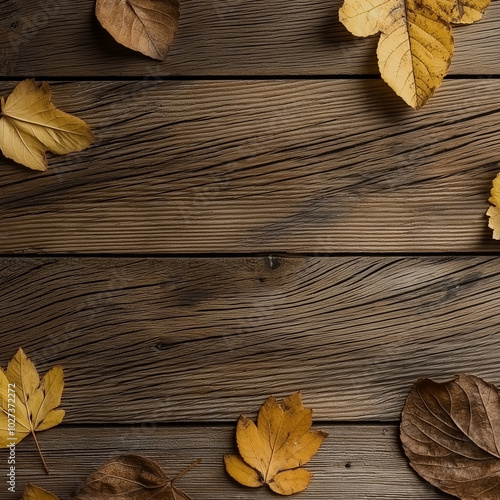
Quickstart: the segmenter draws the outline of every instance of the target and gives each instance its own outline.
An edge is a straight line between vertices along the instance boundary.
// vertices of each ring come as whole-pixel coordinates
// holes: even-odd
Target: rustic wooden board
[[[65,110],[86,119],[94,129],[98,140],[88,151],[51,159],[51,170],[39,174],[0,158],[1,252],[127,252],[133,253],[266,252],[457,252],[498,251],[499,245],[492,242],[485,215],[491,182],[499,169],[500,113],[498,80],[449,81],[427,108],[418,113],[409,108],[380,81],[273,80],[269,81],[86,82],[54,84],[54,102]],[[14,84],[3,82],[0,91],[4,96]]]
[[[120,46],[100,27],[93,14],[95,0],[74,0],[68,3],[57,0],[1,0],[0,38],[1,74],[5,76],[33,75],[94,77],[99,76],[132,76],[149,77],[172,75],[305,75],[378,74],[375,52],[376,37],[365,39],[353,37],[337,19],[341,0],[295,0],[289,3],[278,0],[214,0],[206,2],[181,1],[181,20],[177,37],[166,62],[160,63]],[[456,50],[450,74],[499,74],[497,58],[500,41],[500,3],[493,2],[482,21],[474,25],[455,28]]]
[[[458,372],[473,372],[499,384],[498,354],[500,347],[498,312],[500,305],[500,257],[370,257],[302,258],[258,257],[253,258],[191,259],[3,258],[0,262],[0,287],[2,293],[0,366],[4,366],[21,344],[43,373],[53,364],[64,364],[67,383],[63,406],[68,410],[67,423],[110,423],[196,421],[233,421],[241,412],[252,413],[270,393],[281,397],[300,389],[321,420],[397,420],[413,380],[426,376],[443,380]]]
[[[204,462],[178,483],[197,500],[275,498],[267,489],[252,491],[239,487],[223,472],[222,455],[234,449],[234,427],[240,411],[252,417],[269,393],[281,397],[301,389],[307,405],[314,407],[317,426],[331,435],[309,466],[316,476],[304,497],[319,500],[401,499],[432,500],[449,498],[418,478],[410,469],[399,444],[397,422],[412,381],[425,375],[443,381],[458,372],[472,372],[500,385],[498,313],[500,306],[500,258],[484,215],[492,179],[500,169],[499,80],[460,78],[468,75],[499,76],[500,2],[493,2],[480,24],[455,28],[456,50],[448,79],[423,111],[413,112],[379,79],[375,56],[376,37],[355,39],[336,19],[341,0],[239,0],[183,1],[179,33],[166,62],[157,62],[117,45],[93,17],[94,0],[0,0],[0,94],[5,96],[23,77],[52,78],[55,104],[89,121],[96,133],[96,145],[81,153],[52,159],[48,173],[33,173],[0,157],[0,317],[1,367],[21,345],[44,373],[57,362],[66,368],[65,424],[38,436],[54,475],[45,476],[30,437],[17,447],[18,492],[29,482],[46,487],[65,499],[87,474],[116,453],[135,452],[160,460],[173,475],[200,456]],[[188,258],[199,253],[233,255],[229,258]],[[7,451],[0,450],[0,472],[5,475]],[[417,256],[425,251],[450,255]]]
[[[204,461],[190,473],[179,480],[178,485],[197,500],[212,500],[226,498],[233,500],[246,500],[250,498],[275,499],[275,495],[265,488],[251,490],[241,487],[226,475],[222,462],[223,455],[234,451],[234,427],[159,427],[138,425],[133,427],[99,428],[60,427],[38,436],[53,475],[45,475],[33,445],[28,439],[17,447],[17,488],[20,492],[29,481],[50,490],[65,500],[89,473],[116,454],[129,453],[141,454],[159,461],[172,477],[198,458]],[[376,425],[370,426],[348,425],[325,425],[316,426],[328,432],[329,436],[316,455],[306,467],[314,473],[313,481],[301,498],[319,500],[401,499],[432,500],[451,498],[423,481],[410,469],[398,442],[398,428],[394,425]]]

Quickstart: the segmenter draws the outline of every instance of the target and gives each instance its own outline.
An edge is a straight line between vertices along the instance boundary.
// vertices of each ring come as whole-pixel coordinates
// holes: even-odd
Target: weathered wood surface
[[[82,82],[53,84],[56,105],[87,120],[96,133],[97,143],[85,152],[52,159],[48,173],[36,173],[0,158],[0,252],[120,252],[143,253],[252,252],[457,252],[498,251],[484,217],[492,181],[499,169],[500,113],[498,80],[448,81],[426,110],[413,112],[380,81],[277,80],[273,81],[187,82]],[[3,82],[0,89],[3,96],[14,86]]]
[[[500,285],[500,257],[369,257],[301,258],[258,257],[253,258],[191,259],[4,258],[0,260],[1,318],[1,363],[3,367],[21,344],[42,372],[58,362],[65,366],[67,385],[64,401],[69,423],[108,423],[196,421],[233,421],[241,412],[252,413],[270,393],[280,397],[301,389],[321,420],[340,421],[397,420],[412,382],[422,376],[443,380],[459,372],[471,372],[498,383]]]
[[[289,3],[278,0],[213,0],[202,2],[188,0],[181,3],[181,19],[177,37],[166,61],[161,63],[119,46],[99,25],[94,16],[95,0],[1,0],[0,39],[1,74],[5,76],[105,76],[229,75],[301,75],[378,74],[375,52],[377,37],[363,39],[352,36],[337,19],[341,0],[295,0]],[[494,1],[488,9],[483,20],[472,26],[455,27],[456,51],[450,70],[450,74],[499,74],[498,59],[498,47],[500,43],[500,4]]]
[[[499,169],[500,80],[448,79],[423,111],[413,112],[380,80],[341,77],[378,74],[375,53],[377,38],[353,38],[336,19],[341,0],[237,0],[183,1],[179,32],[166,62],[156,62],[120,46],[100,27],[93,14],[95,0],[0,0],[0,77],[12,80],[30,76],[52,78],[55,104],[85,119],[96,131],[96,145],[81,153],[51,159],[48,173],[33,173],[0,157],[0,253],[17,255],[0,257],[0,363],[3,367],[21,345],[43,373],[58,362],[66,369],[65,424],[38,436],[54,475],[46,477],[30,437],[17,447],[17,490],[29,482],[48,488],[65,500],[87,474],[118,452],[135,452],[157,459],[174,475],[200,456],[204,462],[178,483],[197,500],[275,498],[269,491],[240,488],[223,472],[222,455],[234,449],[234,426],[241,411],[252,418],[267,395],[284,396],[301,389],[307,405],[314,407],[317,426],[331,435],[308,466],[316,475],[304,498],[319,500],[401,499],[434,500],[449,498],[418,478],[410,469],[399,444],[397,422],[410,386],[420,376],[444,380],[459,372],[472,372],[498,384],[500,260],[484,215],[491,182]],[[481,23],[455,28],[456,50],[449,74],[499,76],[498,51],[500,44],[500,2],[493,2]],[[285,257],[273,252],[319,254],[382,253],[387,256]],[[78,257],[18,257],[23,253],[79,253]],[[232,258],[188,258],[192,253],[232,253]],[[425,252],[469,253],[461,256],[415,256]],[[0,469],[5,478],[7,451],[0,449]],[[2,81],[0,94],[6,96],[16,83]],[[136,82],[105,82],[115,77],[136,78]],[[183,257],[147,258],[147,254],[175,254]],[[86,253],[110,254],[110,258],[85,257]],[[122,253],[143,254],[134,258],[118,257]],[[63,79],[95,79],[64,84]]]
[[[38,436],[53,475],[45,475],[32,442],[27,439],[17,447],[17,479],[19,492],[29,482],[51,490],[65,500],[88,474],[118,453],[137,453],[159,461],[172,477],[198,458],[202,458],[202,463],[176,483],[196,500],[246,500],[250,498],[275,499],[276,495],[265,487],[250,490],[239,485],[226,475],[222,461],[223,455],[234,451],[234,426],[214,427],[157,427],[144,424],[132,427],[100,428],[59,427]],[[451,498],[421,480],[410,468],[398,442],[398,427],[394,425],[359,426],[355,425],[320,425],[316,427],[330,433],[318,453],[306,466],[314,475],[312,482],[302,497],[306,499],[331,500],[393,499],[432,500]]]

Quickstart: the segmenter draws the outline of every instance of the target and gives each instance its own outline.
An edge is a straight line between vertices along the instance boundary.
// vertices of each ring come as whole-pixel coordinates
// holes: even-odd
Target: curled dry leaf
[[[305,464],[315,455],[327,434],[319,431],[310,431],[312,423],[312,410],[303,406],[300,393],[296,393],[284,399],[280,404],[272,395],[265,401],[258,414],[257,425],[246,417],[239,416],[236,433],[237,444],[240,455],[226,455],[224,459],[227,472],[238,482],[249,487],[257,487],[267,484],[273,491],[282,495],[290,495],[304,490],[309,484],[312,474],[308,471],[299,467]]]
[[[45,81],[39,88],[33,79],[28,79],[18,84],[14,90],[7,99],[1,98],[0,137],[0,148],[6,157],[31,169],[43,171],[47,169],[46,151],[61,155],[85,149],[93,142],[93,135],[89,126],[82,120],[57,109],[51,101],[52,93],[49,86]]]
[[[12,445],[16,445],[27,435],[32,434],[46,471],[49,472],[36,436],[36,432],[45,430],[60,424],[65,414],[64,410],[57,408],[60,404],[64,386],[63,375],[63,369],[60,365],[53,367],[41,380],[34,365],[20,348],[8,365],[5,373],[0,367],[0,396],[1,400],[0,425],[0,447],[4,448]]]
[[[29,483],[23,494],[21,500],[59,500],[57,496],[43,489],[44,488],[37,487]]]
[[[350,32],[357,36],[367,36],[381,33],[377,51],[381,76],[406,103],[417,109],[422,107],[440,85],[449,67],[454,49],[454,41],[451,24],[470,24],[480,19],[490,0],[345,0],[339,12],[340,20]]]
[[[493,239],[500,240],[500,172],[493,181],[493,186],[490,192],[491,195],[488,201],[493,205],[488,210],[486,214],[489,218],[489,222],[488,224],[491,229],[493,229]]]
[[[164,60],[173,42],[179,21],[179,0],[96,0],[96,16],[103,27],[113,36],[116,41],[125,46],[155,59]]]
[[[172,479],[168,477],[163,469],[154,461],[138,455],[121,455],[110,460],[94,472],[85,480],[72,498],[74,500],[132,500],[191,500],[190,496],[175,486],[174,482],[202,460],[198,460],[182,472]]]
[[[500,393],[494,385],[472,375],[462,374],[445,383],[438,383],[428,379],[420,379],[414,384],[408,397],[402,414],[401,431],[401,438],[405,452],[410,461],[410,465],[425,479],[445,492],[465,500],[497,500],[500,496]]]

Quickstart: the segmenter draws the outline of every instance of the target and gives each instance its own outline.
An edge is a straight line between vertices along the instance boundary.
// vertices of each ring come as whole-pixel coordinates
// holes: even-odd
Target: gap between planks
[[[0,338],[3,348],[0,366],[4,366],[21,345],[42,373],[57,363],[64,365],[66,376],[65,404],[69,409],[67,423],[94,423],[231,421],[241,412],[252,413],[270,393],[281,397],[301,389],[307,404],[315,408],[317,420],[354,421],[397,420],[413,381],[422,376],[444,380],[459,372],[470,372],[499,383],[496,353],[500,347],[496,312],[500,307],[500,257],[367,257],[305,258],[157,259],[25,258],[0,260],[0,285],[2,292]],[[154,409],[142,405],[145,396]]]

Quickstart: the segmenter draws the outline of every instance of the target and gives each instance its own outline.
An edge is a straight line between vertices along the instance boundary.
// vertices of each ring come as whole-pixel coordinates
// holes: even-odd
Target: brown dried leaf
[[[112,459],[91,474],[82,484],[77,492],[72,496],[73,500],[121,500],[125,499],[130,500],[191,500],[190,496],[175,486],[174,482],[202,460],[198,460],[171,480],[155,461],[138,455],[121,455]]]
[[[312,410],[303,406],[300,393],[296,393],[284,399],[280,404],[272,395],[265,401],[258,414],[257,424],[242,415],[239,419],[236,434],[238,449],[241,455],[226,455],[224,459],[227,472],[234,479],[245,486],[256,487],[266,484],[275,492],[282,495],[290,495],[305,490],[309,484],[312,474],[299,467],[305,464],[315,455],[327,434],[320,431],[310,431],[312,423]]]
[[[119,43],[129,48],[140,52],[154,59],[164,60],[173,42],[178,25],[179,17],[179,0],[96,0],[96,16],[101,24],[114,38]]]
[[[465,500],[497,500],[500,496],[500,393],[494,385],[486,382],[477,376],[462,374],[445,383],[438,383],[428,379],[420,379],[413,386],[408,397],[402,414],[401,431],[401,438],[405,452],[410,461],[410,465],[425,479],[445,492]]]

